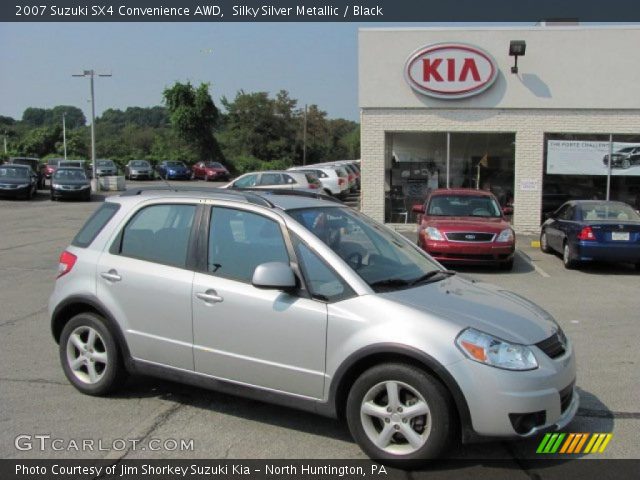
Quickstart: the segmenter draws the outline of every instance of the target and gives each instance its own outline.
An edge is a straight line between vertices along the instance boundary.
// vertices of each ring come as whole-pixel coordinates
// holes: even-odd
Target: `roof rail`
[[[312,191],[294,189],[290,190],[282,189],[269,189],[248,188],[244,189],[238,189],[234,191],[249,191],[258,193],[262,194],[279,195],[299,196],[304,197],[317,199],[324,200],[336,203],[343,204],[343,202],[335,197],[331,196],[322,193],[310,192]]]
[[[248,203],[252,203],[257,205],[266,206],[272,208],[276,206],[273,203],[266,199],[250,191],[246,191],[234,189],[230,189],[199,187],[187,187],[181,186],[177,187],[165,186],[158,186],[156,187],[141,187],[127,190],[120,195],[126,197],[140,195],[146,192],[172,192],[181,193],[185,192],[218,194],[222,195],[237,196],[244,198]]]

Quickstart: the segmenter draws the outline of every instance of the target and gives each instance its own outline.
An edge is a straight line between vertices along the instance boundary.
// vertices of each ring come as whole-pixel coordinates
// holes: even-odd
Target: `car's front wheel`
[[[91,395],[104,395],[110,393],[121,385],[126,377],[126,374],[118,346],[114,337],[108,328],[103,318],[95,314],[86,312],[76,315],[65,326],[61,334],[59,345],[60,360],[65,374],[74,387],[83,393]]]
[[[346,408],[346,417],[352,436],[367,455],[387,463],[404,467],[416,466],[425,460],[439,457],[452,439],[455,429],[451,398],[445,387],[437,380],[421,369],[403,364],[387,364],[374,367],[366,371],[355,381],[349,393]]]
[[[545,230],[544,229],[541,233],[540,240],[540,248],[542,252],[547,253],[551,253],[551,249],[548,242],[547,234]]]

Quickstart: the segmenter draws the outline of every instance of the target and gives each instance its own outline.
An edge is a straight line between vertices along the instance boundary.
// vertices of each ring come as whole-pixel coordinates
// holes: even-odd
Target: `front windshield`
[[[0,169],[0,178],[5,178],[10,179],[8,178],[17,179],[28,178],[30,169],[26,168],[22,168],[7,166],[2,166]]]
[[[112,161],[108,160],[100,160],[96,162],[96,165],[100,167],[111,167],[114,165]]]
[[[356,273],[376,291],[380,291],[411,286],[431,277],[435,279],[441,270],[439,266],[414,247],[407,239],[362,215],[350,209],[342,207],[320,207],[287,211],[291,216],[325,243],[354,269]]]
[[[55,166],[58,165],[59,159],[51,159],[47,161],[47,164],[51,166]]]
[[[209,162],[211,163],[207,163],[206,166],[208,168],[216,168],[220,169],[225,168],[220,163],[216,162]]]
[[[501,217],[501,211],[496,201],[491,196],[477,195],[438,195],[431,198],[427,210],[427,215],[440,216],[460,216],[483,217]]]
[[[172,162],[167,162],[166,166],[167,165],[169,167],[180,167],[184,166],[182,162],[178,162],[174,161]]]
[[[140,161],[132,161],[131,164],[132,167],[148,167],[149,165],[146,161],[142,161],[138,160]]]
[[[86,175],[83,170],[71,169],[60,169],[55,172],[53,179],[58,180],[85,180],[87,179]]]

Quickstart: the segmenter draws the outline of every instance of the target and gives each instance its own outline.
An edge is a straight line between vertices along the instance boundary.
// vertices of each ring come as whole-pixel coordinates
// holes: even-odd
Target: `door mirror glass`
[[[264,289],[290,290],[296,288],[296,279],[293,271],[288,264],[281,262],[268,262],[260,265],[255,269],[252,280],[253,287]]]

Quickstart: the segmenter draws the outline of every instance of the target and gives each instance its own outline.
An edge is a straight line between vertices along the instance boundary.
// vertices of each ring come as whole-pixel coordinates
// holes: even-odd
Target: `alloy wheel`
[[[406,383],[395,381],[386,381],[377,384],[368,390],[364,396],[360,408],[360,417],[364,431],[370,440],[380,449],[388,453],[396,455],[408,455],[418,450],[425,445],[431,432],[432,421],[430,408],[423,396],[414,388]]]
[[[82,382],[88,384],[94,384],[100,381],[106,372],[108,364],[108,357],[104,340],[98,331],[89,326],[80,326],[73,330],[67,341],[67,361],[70,369],[76,378]]]

